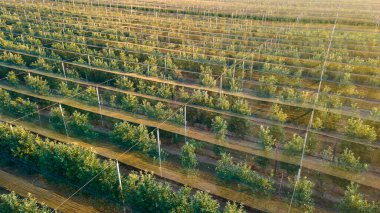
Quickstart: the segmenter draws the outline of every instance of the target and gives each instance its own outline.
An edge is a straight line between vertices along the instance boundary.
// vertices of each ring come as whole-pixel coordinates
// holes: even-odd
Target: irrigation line
[[[302,151],[298,172],[294,186],[290,203],[288,211],[288,213],[290,213],[292,206],[296,190],[297,184],[299,183],[301,176],[302,169],[304,156],[305,154],[306,145],[308,137],[308,134],[312,126],[313,120],[314,118],[315,108],[318,101],[322,83],[323,81],[323,76],[326,66],[328,56],[330,51],[330,47],[331,47],[337,23],[338,18],[338,14],[337,12],[333,28],[331,34],[328,48],[326,52],[325,60],[322,67],[318,89],[314,102],[308,125],[305,133]]]

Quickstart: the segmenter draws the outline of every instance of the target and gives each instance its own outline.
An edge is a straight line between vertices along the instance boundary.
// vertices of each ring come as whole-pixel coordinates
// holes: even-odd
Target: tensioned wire
[[[164,124],[171,118],[179,111],[182,109],[186,108],[187,104],[188,104],[193,101],[194,97],[192,97],[192,98],[182,105],[182,107],[179,107],[170,115],[163,121],[158,124],[154,129],[149,132],[150,133],[155,132],[153,131],[159,130],[160,126]],[[87,182],[81,187],[71,195],[68,198],[55,208],[56,209],[57,209],[74,196],[78,193],[86,186],[98,176],[103,172],[106,170],[102,170],[98,173]],[[117,161],[118,161],[120,157],[129,152],[132,148],[136,146],[139,142],[137,142],[134,144],[128,149],[118,155],[115,159]],[[221,76],[224,74],[222,74],[215,80],[218,80],[223,77]],[[185,135],[187,130],[185,125]],[[162,172],[161,170],[161,166],[160,168],[160,172]],[[186,119],[185,122],[187,122]],[[52,213],[54,212],[53,210]]]
[[[120,59],[115,58],[111,57],[107,57],[95,55],[91,55],[89,56],[95,57],[112,60],[121,61]],[[101,46],[92,45],[88,45],[85,43],[79,43],[65,40],[64,42],[67,43],[72,43],[80,45],[88,46],[101,47]],[[36,36],[30,36],[32,37],[42,39],[52,40],[52,44],[55,40],[55,42],[63,42],[60,40],[56,40],[51,38],[47,38]],[[72,52],[70,51],[57,49],[57,51],[67,52],[75,54],[87,55],[89,54],[83,53]],[[188,73],[200,75],[200,73],[186,70],[183,70],[179,69],[179,71],[186,73]],[[238,80],[243,83],[245,82],[249,83],[258,84],[258,83],[251,80]],[[128,63],[143,65],[143,66],[147,66],[146,64],[139,62],[130,62]],[[116,50],[120,50],[122,49],[106,47],[102,47],[103,49]],[[352,74],[356,76],[370,77],[372,75]],[[346,98],[351,98],[351,97],[333,94],[334,96]],[[42,45],[41,49],[42,48],[50,50],[55,50],[54,48],[44,47]],[[338,84],[340,82],[337,82],[329,80],[324,80],[329,82]],[[9,34],[17,35],[21,35],[23,34],[9,32]],[[289,87],[286,85],[277,85],[284,88]],[[362,86],[364,85],[360,84],[353,83],[353,85]],[[32,46],[39,47],[38,45],[28,44],[28,45]],[[307,78],[312,81],[316,80],[317,79]],[[136,53],[138,52],[132,51],[125,51],[128,52]],[[231,77],[223,77],[227,79],[231,79]],[[162,66],[156,66],[160,68],[165,68]],[[267,73],[271,73],[278,74],[278,73],[271,72],[267,72]],[[254,72],[261,72],[259,71],[255,69]],[[167,68],[168,70],[173,69],[171,68]],[[285,74],[284,74],[280,74],[282,75],[289,76]],[[14,50],[8,50],[12,52]],[[339,71],[340,74],[343,71]],[[329,71],[332,72],[336,72],[334,71]],[[217,75],[212,75],[215,76],[219,76]],[[365,100],[360,100],[363,101],[367,101]],[[372,76],[375,77],[377,76]]]
[[[276,63],[266,62],[254,60],[244,60],[240,58],[227,58],[224,56],[216,56],[199,53],[199,54],[197,52],[197,55],[203,55],[210,57],[224,58],[229,60],[242,61],[250,63],[261,63],[259,64],[265,63],[273,65],[280,65]],[[93,39],[102,41],[107,42],[107,41],[111,42],[120,43],[128,43],[132,46],[137,46],[148,47],[156,49],[164,49],[166,48],[159,47],[142,45],[123,41],[124,42],[118,41],[112,41],[96,38],[84,37],[88,39]],[[173,57],[173,59],[180,60],[197,62],[198,63],[206,64],[217,65],[216,63],[208,62],[204,62],[188,59],[182,59],[177,57]],[[281,66],[292,68],[301,69],[311,70],[315,70],[317,68],[311,68],[299,66],[285,65],[281,65]],[[377,77],[376,75],[369,75],[353,73],[352,72],[352,76],[365,76],[378,78]],[[137,53],[152,55],[152,54],[139,51],[124,50],[122,51]],[[341,71],[331,70],[327,70],[332,73],[336,73],[340,74],[344,72]],[[64,40],[71,43],[74,43],[83,45],[87,45],[89,44]],[[178,52],[183,52],[185,51],[180,51],[169,49],[168,48],[169,51],[174,52],[178,54]],[[120,48],[112,47],[105,47],[109,49],[117,50]],[[157,56],[162,57],[162,54],[158,54]],[[341,63],[339,64],[344,64],[349,65],[349,63]],[[184,52],[190,54],[192,53],[190,52]],[[243,69],[246,70],[250,71],[250,69]],[[51,40],[53,40],[50,38],[45,38]],[[31,37],[35,37],[37,36],[33,36]]]
[[[149,132],[150,133],[151,133],[159,129],[161,125],[165,124],[168,120],[174,116],[179,111],[184,108],[188,104],[192,101],[193,101],[194,97],[192,97],[192,98],[182,105],[183,106],[176,109],[176,110],[163,121],[158,124],[154,129]],[[98,176],[103,172],[106,170],[102,170],[94,176],[87,182],[81,187],[66,199],[66,200],[56,207],[53,209],[57,209],[60,207],[66,202],[74,196],[97,177]],[[118,155],[114,160],[118,161],[121,157],[122,156],[127,153],[139,143],[140,142],[136,142],[136,143],[126,150]],[[54,212],[53,210],[52,213]]]
[[[48,50],[54,51],[55,50],[61,52],[65,52],[74,54],[79,55],[86,56],[89,54],[73,52],[65,50],[56,49],[47,47],[40,47],[42,48]],[[332,94],[328,94],[335,97],[339,97],[349,99],[356,99],[358,98],[347,96]],[[113,60],[119,60],[117,59],[111,58],[94,55],[88,55],[95,58],[99,58]],[[8,49],[3,49],[2,51],[6,52],[19,53],[19,51],[18,50]],[[261,85],[261,83],[259,82],[242,80],[242,83],[246,82],[251,83],[255,85]],[[285,84],[278,84],[278,87],[281,88],[288,88],[291,87]],[[30,53],[26,53],[20,52],[21,55],[25,54],[28,55],[33,55],[33,57],[38,57],[37,55]],[[374,101],[372,101],[363,99],[361,99],[358,101],[370,103]],[[146,66],[147,65],[143,63],[139,63],[129,62],[133,64],[138,64]],[[196,72],[190,72],[193,74],[199,74],[200,76],[200,73]],[[223,77],[227,79],[233,79],[230,77]],[[27,45],[32,46],[39,47],[38,45]],[[54,62],[54,59],[48,58],[46,59],[49,60],[53,60]],[[314,94],[315,92],[311,90],[309,91]],[[165,67],[158,66],[156,67],[163,68]],[[297,89],[297,90],[301,90],[302,88]],[[219,76],[217,75],[212,75],[215,76]],[[188,71],[183,71],[186,72]]]
[[[177,37],[172,37],[175,39]],[[116,22],[114,21],[112,20],[112,22]],[[99,28],[98,26],[97,28]],[[104,27],[103,29],[105,29]],[[107,27],[106,29],[108,29]],[[108,24],[108,21],[107,22]],[[166,36],[165,35],[165,37],[166,37]]]
[[[16,52],[17,54],[17,51],[9,50],[4,50],[2,51]],[[88,54],[78,53],[74,53],[77,54],[86,55]],[[343,96],[342,97],[346,98],[350,98],[351,97],[347,97]],[[95,67],[92,69],[97,69],[97,67]],[[339,97],[341,96],[336,95],[333,95]],[[62,50],[64,51],[62,52],[68,52],[66,51]],[[37,57],[39,56],[35,56],[33,57]],[[49,48],[48,48],[46,49],[51,49]],[[22,53],[21,53],[19,54],[24,54]],[[50,60],[55,60],[53,59],[52,59]],[[26,54],[28,54],[27,52]]]
[[[77,57],[73,57],[68,59],[63,60],[63,59],[60,61],[65,62],[70,62],[70,60],[79,58]],[[14,75],[16,76],[23,75],[24,74],[25,76],[25,72],[21,72]],[[10,78],[7,76],[6,77],[0,78],[0,81]],[[5,52],[12,52],[10,51],[2,51]],[[39,69],[35,69],[33,70],[38,70]],[[30,69],[32,70],[34,69]]]
[[[91,5],[90,4],[89,2],[77,1],[76,3],[81,5],[82,7],[86,6],[86,7]],[[132,2],[128,2],[131,6],[142,7],[147,7],[146,2],[144,2],[144,5],[136,5],[136,3]],[[209,12],[213,12],[205,8],[203,8],[208,10],[206,11],[202,11],[205,13],[198,15],[205,17],[209,17],[208,14]],[[111,7],[112,4],[113,8],[115,4],[102,3],[102,5],[104,5],[105,8],[107,8]],[[152,5],[154,6],[149,6],[149,5],[147,6],[158,10],[159,11],[160,11],[159,7]],[[312,18],[316,17],[320,18],[320,16],[313,16],[309,14],[306,18]],[[347,17],[343,16],[343,18],[349,19],[349,20],[353,18],[351,16]],[[129,11],[131,10],[129,9],[131,8],[127,7],[122,10]],[[262,13],[253,13],[254,14],[262,16]],[[369,20],[367,19],[362,18],[360,19],[359,17],[359,20]],[[166,10],[168,7],[166,6],[168,5],[164,4]],[[369,11],[374,12],[371,10],[363,10],[365,11]],[[180,9],[179,12],[185,11]],[[241,14],[240,15],[244,16],[247,14]],[[98,5],[96,2],[96,6],[100,6],[102,6],[100,5]],[[174,10],[176,8],[168,8]],[[290,16],[290,18],[293,18],[293,16]],[[62,6],[64,3],[65,2],[62,2]],[[92,7],[94,5],[92,4],[91,4]],[[311,12],[309,11],[307,10],[307,12]],[[228,18],[231,19],[231,17]],[[118,0],[117,3],[119,2]],[[118,9],[120,8],[115,8]],[[252,14],[252,12],[250,13],[251,14]],[[189,6],[188,8],[190,8]],[[155,10],[154,12],[156,12]],[[199,10],[198,12],[200,12]],[[265,14],[267,14],[266,12]],[[162,5],[161,6],[162,8]],[[303,9],[304,11],[304,8]]]
[[[322,67],[321,72],[320,79],[319,83],[316,97],[315,97],[313,106],[308,125],[306,129],[306,130],[303,143],[302,152],[300,161],[298,173],[295,181],[291,199],[290,204],[288,209],[288,213],[290,213],[296,191],[297,185],[299,183],[301,176],[302,169],[306,146],[307,141],[309,132],[312,126],[314,117],[315,109],[316,106],[318,102],[320,92],[323,79],[324,72],[326,67],[327,59],[328,56],[330,51],[330,47],[331,47],[336,27],[339,14],[337,12],[336,16],[332,30],[330,38],[329,45],[326,52],[325,60]]]
[[[65,203],[78,193],[86,186],[91,182],[105,170],[102,170],[94,176],[76,191],[65,200],[59,205],[53,209],[58,209]],[[182,107],[178,107],[176,111],[175,111],[157,126],[151,131],[148,133],[154,132],[155,130],[159,129],[159,127],[165,123],[171,118],[180,110],[192,101],[193,101],[194,97],[182,105]],[[28,114],[12,120],[13,121],[7,122],[11,124],[15,122],[40,111],[54,106],[58,104],[60,104],[60,102],[49,105],[43,108],[40,108],[31,113]],[[118,160],[121,156],[127,153],[135,147],[138,143],[138,142],[134,144],[129,148],[123,152],[118,155],[114,160]],[[115,79],[122,77],[123,76],[119,76],[114,78],[113,78],[103,82],[97,84],[97,85],[101,85]],[[74,95],[67,98],[72,98],[80,94],[85,91],[82,91]],[[55,210],[51,211],[54,212],[54,211]],[[220,78],[216,79],[217,80]]]
[[[103,26],[103,28],[99,26],[95,27],[98,29],[102,29],[107,30],[110,28],[104,28]],[[148,35],[149,34],[138,32],[134,32],[138,34]],[[170,37],[168,38],[179,39],[176,37]],[[74,24],[66,23],[69,25],[73,25]],[[163,36],[162,34],[162,37],[169,37],[167,36]],[[139,39],[137,40],[142,40],[143,42],[143,39]],[[115,23],[115,21],[111,21],[114,23]],[[84,25],[83,24],[81,25],[86,26],[88,25]],[[107,34],[103,32],[101,32],[104,34]],[[199,48],[205,48],[203,47],[199,46],[201,47]],[[310,54],[312,53],[304,52]],[[283,44],[278,44],[281,45],[285,45]],[[354,51],[358,51],[356,50],[351,50]],[[167,42],[163,42],[161,43],[165,43]],[[73,19],[72,19],[73,21],[75,20]],[[107,23],[109,23],[108,20]],[[95,26],[90,26],[93,27]],[[109,34],[112,35],[114,34]],[[202,44],[197,44],[200,45]],[[359,51],[362,52],[364,51]],[[119,23],[118,21],[117,23]],[[273,39],[275,39],[274,37]],[[210,49],[209,47],[208,49]]]
[[[309,69],[313,69],[299,66],[301,67],[296,67],[289,65],[283,65],[287,67],[292,67],[302,69],[300,68]],[[248,60],[245,61],[249,62],[264,63],[264,62],[253,60],[254,61]],[[243,59],[227,58],[228,59],[237,61],[241,61]],[[166,49],[164,48],[157,47],[147,46],[155,49]],[[203,55],[207,56],[212,57],[213,55],[204,54],[200,53],[197,54],[199,55]],[[133,47],[133,45],[140,46],[145,46],[140,44],[130,43]],[[329,70],[329,72],[336,72],[340,73],[339,71]],[[364,75],[355,74],[355,73],[351,75],[359,76],[363,76]],[[227,57],[221,56],[217,56],[216,57],[221,58],[225,58]],[[169,49],[170,51],[179,52],[174,50],[173,50]],[[270,63],[268,64],[272,64],[276,65],[276,63]],[[112,42],[120,42],[118,41],[109,41]],[[96,39],[98,40],[102,40],[106,41],[103,39]],[[181,59],[175,58],[179,60],[183,60],[185,59]],[[111,49],[116,49],[114,48],[108,47]],[[195,62],[197,61],[191,60],[189,61],[193,61]],[[209,63],[212,64],[216,64],[214,63]],[[101,34],[105,34],[107,33],[103,33]],[[128,43],[130,42],[126,42],[124,43]],[[342,64],[346,64],[348,63],[344,63]],[[147,53],[142,53],[145,54]],[[91,30],[90,32],[92,32]],[[187,60],[189,60],[188,58]],[[306,60],[308,60],[307,58]],[[370,74],[369,76],[371,76]],[[374,77],[376,77],[375,75]]]
[[[330,43],[329,48],[331,45],[332,39],[336,24],[336,20],[334,26],[330,41]],[[129,149],[125,152],[125,153],[129,151],[131,149],[136,145],[137,145],[137,143],[135,144]],[[302,161],[303,155],[301,159],[301,163],[300,167],[301,165],[299,172],[299,174],[302,167]],[[322,82],[323,68],[322,70],[321,79],[320,84],[320,86]],[[87,183],[86,184],[86,185],[91,182],[94,178],[96,178],[97,175]],[[314,115],[314,111],[313,109],[311,117],[311,121],[312,121],[313,113]],[[304,142],[303,153],[304,155],[305,144]],[[307,133],[306,131],[305,142],[306,140],[308,131]],[[317,96],[316,101],[317,103],[318,98]],[[163,123],[167,122],[166,121],[166,120],[162,122]],[[67,200],[71,198],[71,196],[70,196]],[[59,206],[57,208],[61,206],[64,202]],[[328,47],[328,53],[329,51],[330,47],[329,49]],[[171,115],[168,119],[172,116],[174,115]],[[78,192],[82,189],[80,188]],[[85,186],[84,184],[83,189]],[[190,99],[189,103],[191,101]],[[183,105],[186,106],[186,105],[187,104]],[[120,157],[122,155],[121,153]],[[156,129],[158,128],[157,126]],[[73,194],[72,196],[74,196]]]

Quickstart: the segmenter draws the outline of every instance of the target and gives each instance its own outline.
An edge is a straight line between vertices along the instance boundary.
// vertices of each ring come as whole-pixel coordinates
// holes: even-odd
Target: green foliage
[[[281,92],[280,97],[282,100],[287,101],[300,102],[304,102],[308,94],[304,91],[301,92],[296,90],[292,88],[284,88]]]
[[[274,64],[268,63],[264,63],[263,67],[263,71],[266,72],[268,72],[282,74],[288,75],[290,72],[289,68],[288,68],[285,66],[281,64]]]
[[[233,202],[234,203],[232,203],[228,201],[223,212],[224,213],[244,213],[246,212],[241,204],[239,207],[239,205]]]
[[[174,63],[170,56],[171,55],[167,55],[166,60],[166,65],[167,67],[165,75],[166,74],[168,78],[168,79],[172,79],[177,80],[175,79],[180,79],[182,76],[181,72],[179,71],[177,67]]]
[[[243,163],[234,163],[232,157],[228,154],[223,153],[220,160],[217,162],[216,171],[217,176],[222,179],[235,181],[246,184],[249,187],[255,192],[266,196],[270,196],[274,191],[274,185],[273,180],[262,177],[257,173],[250,168],[247,164]]]
[[[47,81],[43,79],[41,78],[43,77],[38,76],[32,77],[34,76],[28,75],[25,78],[26,84],[29,88],[39,94],[44,95],[48,95],[50,91],[50,88]]]
[[[258,134],[259,138],[259,141],[265,151],[270,151],[274,145],[275,145],[276,141],[271,134],[269,127],[265,127],[261,125],[260,128],[260,130]]]
[[[109,67],[108,63],[101,58],[92,58],[91,61],[90,60],[92,66],[104,68],[109,68]]]
[[[31,133],[19,127],[11,129],[4,124],[0,124],[0,147],[2,148],[13,156],[28,161],[33,164],[38,168],[51,174],[62,176],[80,185],[82,185],[88,181],[88,177],[93,177],[102,170],[103,172],[90,183],[89,187],[99,190],[104,193],[116,195],[118,185],[117,180],[117,174],[115,168],[115,164],[108,161],[100,162],[95,153],[76,146],[69,146],[65,144],[57,143],[47,140],[43,140]]]
[[[336,95],[332,95],[332,90],[330,87],[326,86],[322,89],[321,95],[319,97],[318,104],[324,107],[329,108],[338,108],[342,107],[343,104],[339,96],[341,94],[337,93]]]
[[[210,97],[207,91],[195,90],[192,95],[192,98],[194,103],[199,105],[203,105],[211,107],[213,107],[213,99],[211,95]]]
[[[219,212],[219,203],[210,196],[209,194],[202,191],[197,191],[194,196],[193,201],[192,199],[191,205],[193,209],[193,212],[200,213],[215,213]]]
[[[9,213],[13,212],[15,213],[19,212],[26,213],[46,213],[50,212],[50,211],[47,206],[46,207],[43,203],[41,207],[38,203],[37,205],[37,200],[34,198],[29,194],[28,193],[28,197],[23,199],[18,197],[15,192],[12,191],[12,192],[8,194],[4,194],[0,195],[0,213]]]
[[[223,81],[223,87],[228,89],[229,90],[233,92],[237,92],[242,90],[241,85],[239,84],[237,79],[241,79],[242,77],[243,76],[238,77],[234,76],[234,70],[226,67],[224,67],[223,70],[223,78],[221,78]]]
[[[126,94],[121,100],[121,108],[124,110],[132,112],[137,112],[139,109],[139,102],[136,96],[128,94]]]
[[[147,92],[147,87],[146,82],[142,80],[138,80],[137,86],[137,90],[141,93],[142,93],[146,94]]]
[[[201,66],[201,70],[200,79],[201,84],[207,87],[215,87],[216,85],[216,81],[213,77],[212,71],[210,67],[206,66],[207,67]]]
[[[286,121],[288,117],[288,115],[284,112],[283,111],[281,107],[279,105],[275,104],[271,107],[271,113],[270,118],[273,120],[278,121],[282,123],[286,122]]]
[[[277,87],[276,85],[278,81],[276,77],[272,75],[268,77],[264,76],[263,76],[259,79],[260,85],[259,95],[266,97],[272,97],[276,96]]]
[[[168,99],[171,99],[173,94],[174,88],[175,87],[166,84],[162,84],[158,87],[157,96]]]
[[[337,162],[337,166],[341,168],[349,171],[358,172],[362,172],[367,170],[368,169],[368,165],[360,162],[360,157],[355,157],[355,155],[352,151],[347,148],[343,151],[343,152],[338,158]]]
[[[188,101],[190,97],[188,93],[188,92],[185,91],[184,87],[182,87],[178,90],[178,94],[177,95],[179,100],[184,101]]]
[[[50,115],[49,119],[50,123],[55,130],[61,131],[65,129],[64,121],[64,117],[62,116],[66,116],[66,112],[65,112],[62,107],[62,113],[61,110],[59,107],[55,107],[50,110]]]
[[[251,108],[248,103],[247,100],[240,98],[239,98],[233,102],[231,110],[234,112],[236,112],[245,115],[251,115]]]
[[[271,134],[275,140],[276,139],[278,142],[282,143],[285,139],[285,131],[283,127],[279,125],[274,125],[270,127],[270,130]]]
[[[10,73],[9,71],[6,77],[9,83],[13,86],[17,86],[19,84],[19,80],[16,75],[14,71],[10,71]]]
[[[50,174],[61,176],[76,184],[82,185],[88,182],[88,177],[96,177],[86,186],[115,199],[120,198],[117,172],[115,163],[109,160],[103,161],[99,160],[95,153],[75,145],[69,146],[63,143],[52,142],[48,140],[44,141],[22,128],[16,127],[12,131],[10,127],[4,124],[0,124],[0,149],[11,154],[15,157],[30,161],[38,168]],[[218,212],[219,203],[206,193],[202,192],[198,192],[192,197],[190,188],[182,188],[177,191],[172,189],[167,182],[162,181],[157,181],[152,174],[131,172],[127,178],[122,177],[123,191],[123,197],[131,208],[140,212],[211,212]],[[0,212],[4,207],[6,212],[10,212],[8,203],[17,203],[13,199],[3,197],[0,198]],[[20,204],[10,207],[22,207],[22,212],[30,212]],[[26,206],[32,208],[35,202],[28,202]],[[143,141],[147,137],[134,136]],[[119,135],[118,138],[124,138],[124,135]],[[124,129],[120,129],[119,132],[124,133]],[[45,212],[35,210],[31,212]],[[140,130],[136,130],[138,136]],[[4,201],[8,199],[12,202]]]
[[[376,118],[376,117],[379,118],[380,118],[380,110],[376,107],[372,107],[370,113],[370,115]]]
[[[88,118],[88,114],[83,114],[77,111],[74,111],[69,120],[67,123],[68,125],[68,129],[76,135],[80,136],[91,137],[95,136],[95,133],[91,130],[92,128],[91,124],[89,122]]]
[[[340,202],[338,208],[339,208],[339,212],[346,213],[375,213],[380,212],[380,207],[378,203],[372,202],[368,202],[361,193],[358,192],[359,185],[352,183],[347,187],[343,198]]]
[[[315,184],[309,180],[308,181],[307,177],[303,177],[302,179],[301,177],[297,183],[295,180],[289,179],[289,181],[291,184],[291,188],[294,189],[294,195],[293,200],[294,204],[295,204],[307,212],[313,212],[314,208],[314,201],[312,197],[313,187],[314,189]],[[293,189],[290,194],[289,192],[289,197],[292,197]]]
[[[313,128],[324,130],[337,130],[338,124],[341,119],[341,115],[339,114],[327,112],[318,112],[318,116],[316,116],[315,120],[314,118],[315,122],[313,122]]]
[[[0,110],[7,112],[10,112],[12,99],[11,98],[10,93],[5,90],[1,88],[0,89]]]
[[[173,113],[172,110],[162,103],[160,102],[158,102],[154,107],[154,117],[159,120],[164,120],[166,119]]]
[[[79,98],[93,105],[97,105],[98,103],[98,99],[97,95],[96,88],[92,86],[87,87],[82,93],[81,92]]]
[[[25,64],[25,63],[21,55],[17,54],[16,54],[9,52],[4,51],[3,53],[4,54],[0,56],[0,61],[3,61],[7,63],[18,65],[24,66]]]
[[[117,105],[117,98],[119,98],[115,95],[110,95],[109,98],[109,105],[113,107],[116,107]]]
[[[251,124],[249,120],[243,118],[235,117],[231,117],[228,123],[228,129],[229,131],[234,133],[238,136],[243,137],[246,135],[249,135],[251,132]]]
[[[223,141],[225,140],[225,135],[227,131],[227,121],[222,118],[223,117],[217,116],[213,119],[212,120],[212,130],[216,136],[217,139]]]
[[[369,125],[364,124],[362,120],[358,118],[358,119],[353,118],[349,118],[347,124],[347,125],[345,128],[345,133],[349,136],[354,137],[367,139],[370,142],[376,141],[377,135],[374,127],[372,127]]]
[[[157,63],[158,65],[157,58],[154,56],[152,56],[150,55],[147,60],[143,61],[145,62],[143,63],[147,65],[147,69],[148,69],[148,64],[149,66],[149,71],[147,70],[147,75],[150,76],[157,77],[158,75],[158,68]]]
[[[284,154],[291,155],[301,155],[303,148],[304,139],[300,136],[296,134],[293,134],[293,138],[284,145]]]
[[[165,105],[163,103],[159,102],[154,106],[152,106],[150,102],[144,99],[142,109],[143,113],[147,115],[149,117],[159,120],[164,120],[168,118],[173,113],[172,110]]]
[[[195,152],[195,148],[192,144],[188,143],[187,143],[181,147],[181,163],[184,168],[189,169],[194,169],[197,165],[198,163],[197,158]]]
[[[32,102],[28,99],[22,99],[21,97],[17,97],[14,101],[11,101],[11,105],[10,109],[12,109],[11,114],[13,114],[19,117],[21,117],[28,116],[25,118],[30,119],[34,118],[37,114],[36,112],[37,108],[37,104],[33,102]]]
[[[94,180],[90,182],[88,187],[96,189],[113,197],[117,197],[117,186],[118,188],[116,167],[115,163],[111,161],[106,161],[102,162],[97,158],[96,154],[91,151],[78,146],[68,146],[65,144],[55,143],[47,141],[41,143],[40,147],[38,164],[41,169],[47,172],[65,177],[77,184],[82,185],[88,181],[89,177],[93,177],[97,174],[100,173]]]
[[[168,120],[176,124],[181,125],[181,126],[185,124],[184,109],[182,108],[181,107],[178,111],[177,109],[174,115],[173,114],[170,116],[171,115],[167,115],[171,117],[168,119]]]
[[[230,108],[230,104],[226,96],[225,95],[221,95],[223,96],[219,96],[216,100],[216,104],[215,107],[222,110],[229,110]]]
[[[142,152],[151,156],[157,156],[156,140],[153,134],[149,134],[148,129],[144,125],[134,126],[126,122],[115,123],[113,130],[110,134],[110,137],[112,141],[121,145],[128,148],[134,146],[134,149]]]
[[[24,99],[20,97],[18,97],[14,100],[12,100],[12,98],[9,93],[5,90],[0,88],[0,108],[4,113],[14,115],[18,117],[22,117],[25,119],[31,120],[35,118],[37,114],[36,112],[37,108],[37,104],[33,102],[32,102],[28,99]]]
[[[315,117],[313,120],[312,128],[318,130],[323,128],[323,122],[321,118],[319,117]]]
[[[141,173],[132,172],[126,179],[124,184],[124,193],[126,196],[126,200],[129,206],[133,209],[139,212],[152,212],[159,213],[176,212],[175,210],[181,210],[185,212],[191,212],[189,202],[190,195],[190,191],[188,188],[184,188],[177,192],[172,189],[168,183],[158,182],[152,174],[139,172]]]
[[[329,146],[321,152],[321,154],[322,158],[329,161],[333,161],[334,156],[334,152],[331,146]]]
[[[125,77],[121,78],[118,78],[115,82],[115,86],[120,89],[131,91],[134,91],[134,83],[127,78]]]
[[[58,93],[63,96],[70,97],[72,97],[77,96],[80,90],[80,89],[79,85],[76,85],[76,87],[72,89],[71,90],[66,82],[60,82],[58,86]]]
[[[52,72],[53,68],[53,67],[46,62],[43,58],[38,58],[35,62],[31,63],[31,66],[38,69],[45,71]]]

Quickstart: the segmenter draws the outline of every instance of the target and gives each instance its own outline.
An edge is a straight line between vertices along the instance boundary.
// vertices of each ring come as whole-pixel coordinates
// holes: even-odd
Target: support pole
[[[62,68],[65,79],[66,77],[67,79],[66,75],[65,66],[64,68],[64,63],[62,61]]]
[[[61,117],[62,115],[63,122],[65,129],[66,136],[69,137],[68,132],[67,126],[65,120],[62,106],[60,105],[62,104],[59,104],[59,108],[61,112]]]
[[[187,106],[185,103],[184,110],[184,117],[185,131],[185,143],[187,144],[188,143],[187,140]]]
[[[161,146],[160,148],[161,144],[159,131],[158,127],[156,130],[157,138],[158,151],[159,159],[159,163],[160,173],[162,177],[161,164]]]
[[[119,164],[118,160],[116,160],[116,164],[118,176],[119,185],[119,189],[121,194],[123,206],[123,213],[126,213],[126,210],[123,195],[123,189],[122,184],[120,171]]]
[[[96,87],[97,98],[98,102],[99,110],[101,118],[101,123],[103,127],[104,125],[102,113],[101,106],[101,102],[99,92],[98,87]]]

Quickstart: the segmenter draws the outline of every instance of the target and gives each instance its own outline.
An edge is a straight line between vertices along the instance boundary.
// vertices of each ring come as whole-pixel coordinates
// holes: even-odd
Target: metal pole
[[[104,126],[103,118],[102,114],[101,105],[100,97],[98,89],[98,87],[96,87],[97,98],[98,102],[99,110],[100,113],[102,126]]]
[[[122,199],[123,207],[123,212],[126,213],[125,202],[124,204],[123,193],[122,194],[123,189],[122,184],[120,171],[119,164],[118,160],[116,160],[117,171],[118,175],[119,187]]]
[[[66,75],[64,64],[62,61],[62,66],[64,77],[67,78]]]
[[[59,105],[59,109],[60,107],[61,114],[63,121],[65,129],[66,134],[67,138],[69,136],[68,133],[67,127],[64,116],[63,111],[63,109],[60,103]]]
[[[161,150],[160,145],[161,147],[160,137],[159,130],[158,127],[156,132],[157,134],[157,143],[158,147],[159,163],[159,167],[161,176],[162,176],[161,165]]]
[[[187,106],[185,103],[184,110],[184,118],[185,122],[184,120],[185,128],[185,143],[189,143],[187,141]]]

